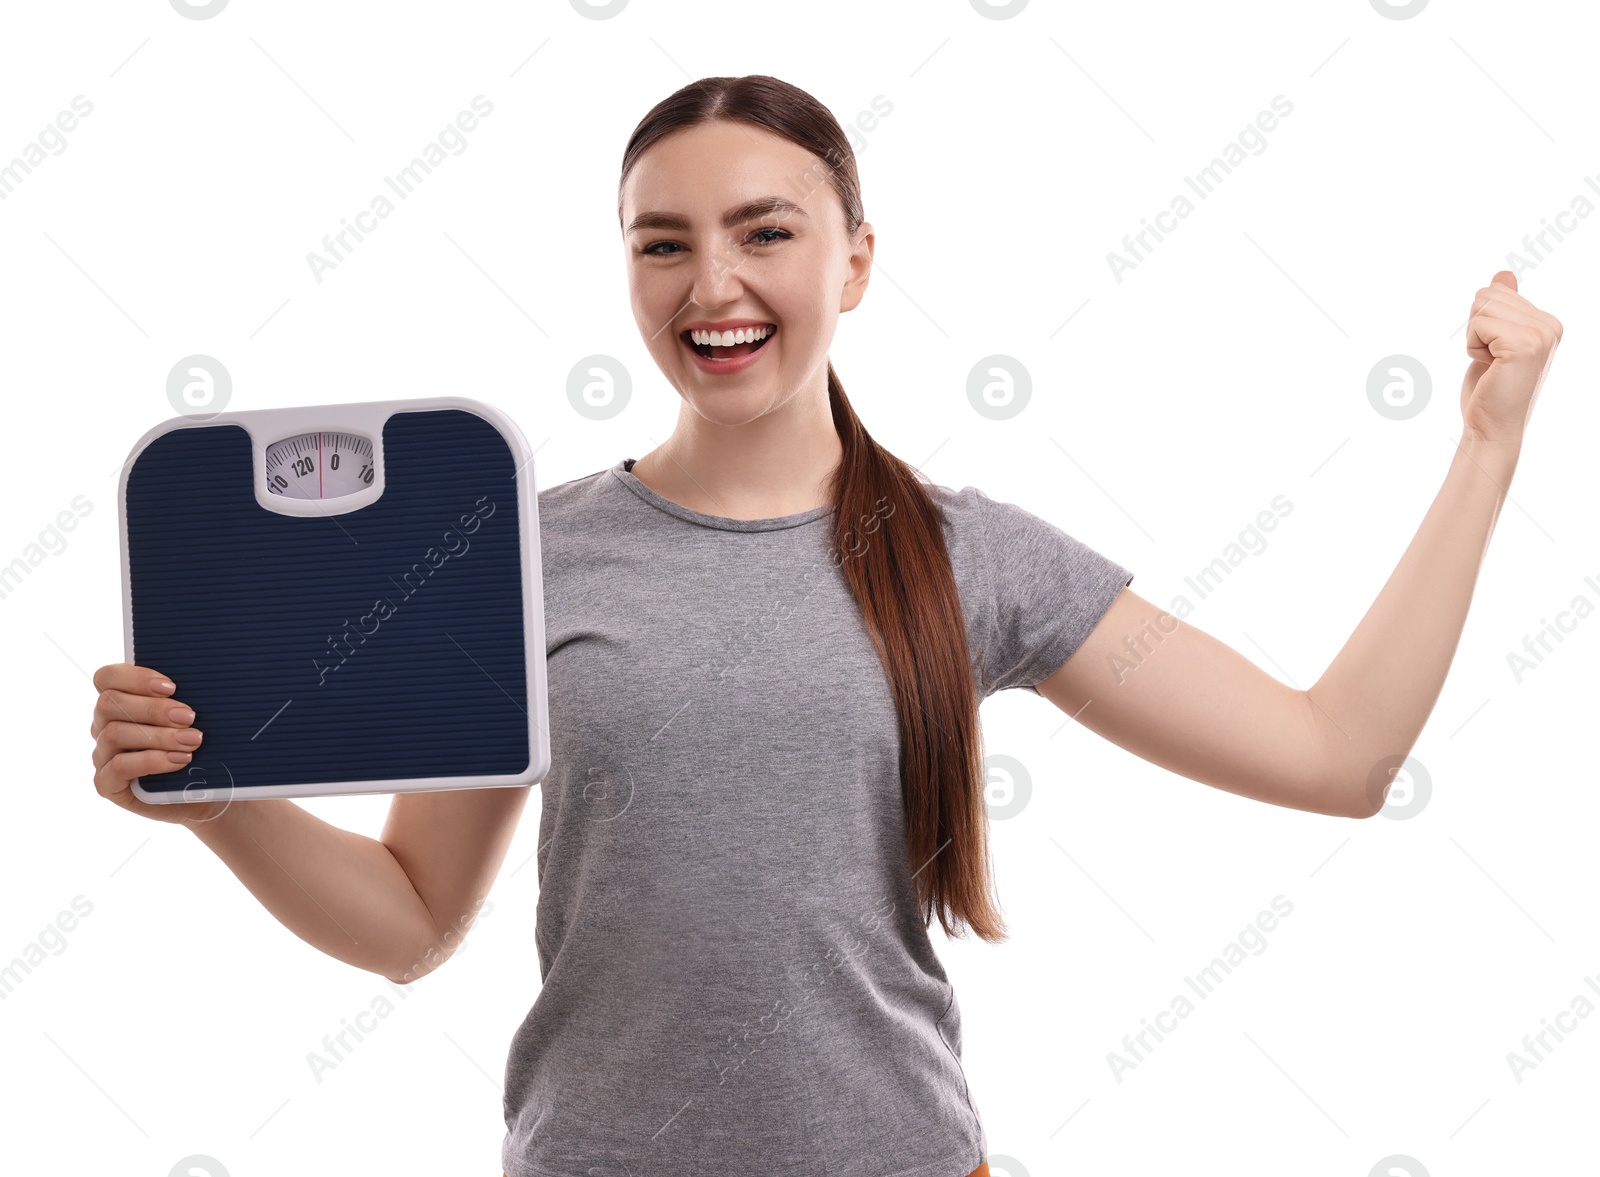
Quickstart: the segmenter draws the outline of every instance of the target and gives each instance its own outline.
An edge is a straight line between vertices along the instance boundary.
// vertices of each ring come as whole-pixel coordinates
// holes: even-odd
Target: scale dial
[[[370,438],[350,432],[313,431],[286,438],[266,447],[264,466],[268,493],[302,499],[331,499],[355,493],[370,487],[374,478],[373,444]]]

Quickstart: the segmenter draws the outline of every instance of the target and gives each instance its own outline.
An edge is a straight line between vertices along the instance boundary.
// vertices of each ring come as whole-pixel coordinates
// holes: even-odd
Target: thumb
[[[1496,273],[1491,280],[1491,285],[1497,284],[1509,287],[1511,291],[1516,292],[1518,288],[1517,280],[1514,273],[1508,270],[1503,270]]]

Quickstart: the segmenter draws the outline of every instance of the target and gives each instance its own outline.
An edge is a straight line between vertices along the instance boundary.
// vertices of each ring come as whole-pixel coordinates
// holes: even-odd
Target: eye
[[[751,232],[752,243],[758,245],[769,245],[779,240],[792,238],[793,234],[786,230],[773,227],[764,227]],[[654,256],[669,256],[668,247],[674,253],[681,249],[680,243],[669,241],[650,242],[639,251],[643,254]]]

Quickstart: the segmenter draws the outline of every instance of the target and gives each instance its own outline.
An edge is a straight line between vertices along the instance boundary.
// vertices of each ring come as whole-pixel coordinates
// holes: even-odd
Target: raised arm
[[[1483,557],[1518,460],[1525,425],[1563,330],[1560,323],[1517,293],[1514,275],[1503,270],[1476,296],[1467,330],[1468,370],[1462,386],[1463,434],[1442,487],[1387,583],[1322,677],[1304,691],[1286,686],[1220,641],[1124,589],[1068,662],[1035,689],[1095,732],[1149,761],[1196,781],[1265,802],[1332,815],[1366,817],[1382,808],[1394,768],[1409,754],[1435,704],[1459,641]]]

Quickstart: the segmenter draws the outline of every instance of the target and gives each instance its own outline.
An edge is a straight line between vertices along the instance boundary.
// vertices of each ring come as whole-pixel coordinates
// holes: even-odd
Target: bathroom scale
[[[133,780],[134,794],[150,803],[426,791],[535,784],[550,765],[541,562],[532,454],[518,426],[504,413],[475,399],[447,396],[174,417],[139,438],[122,469],[119,487],[125,658],[170,677],[204,738],[189,764]]]

